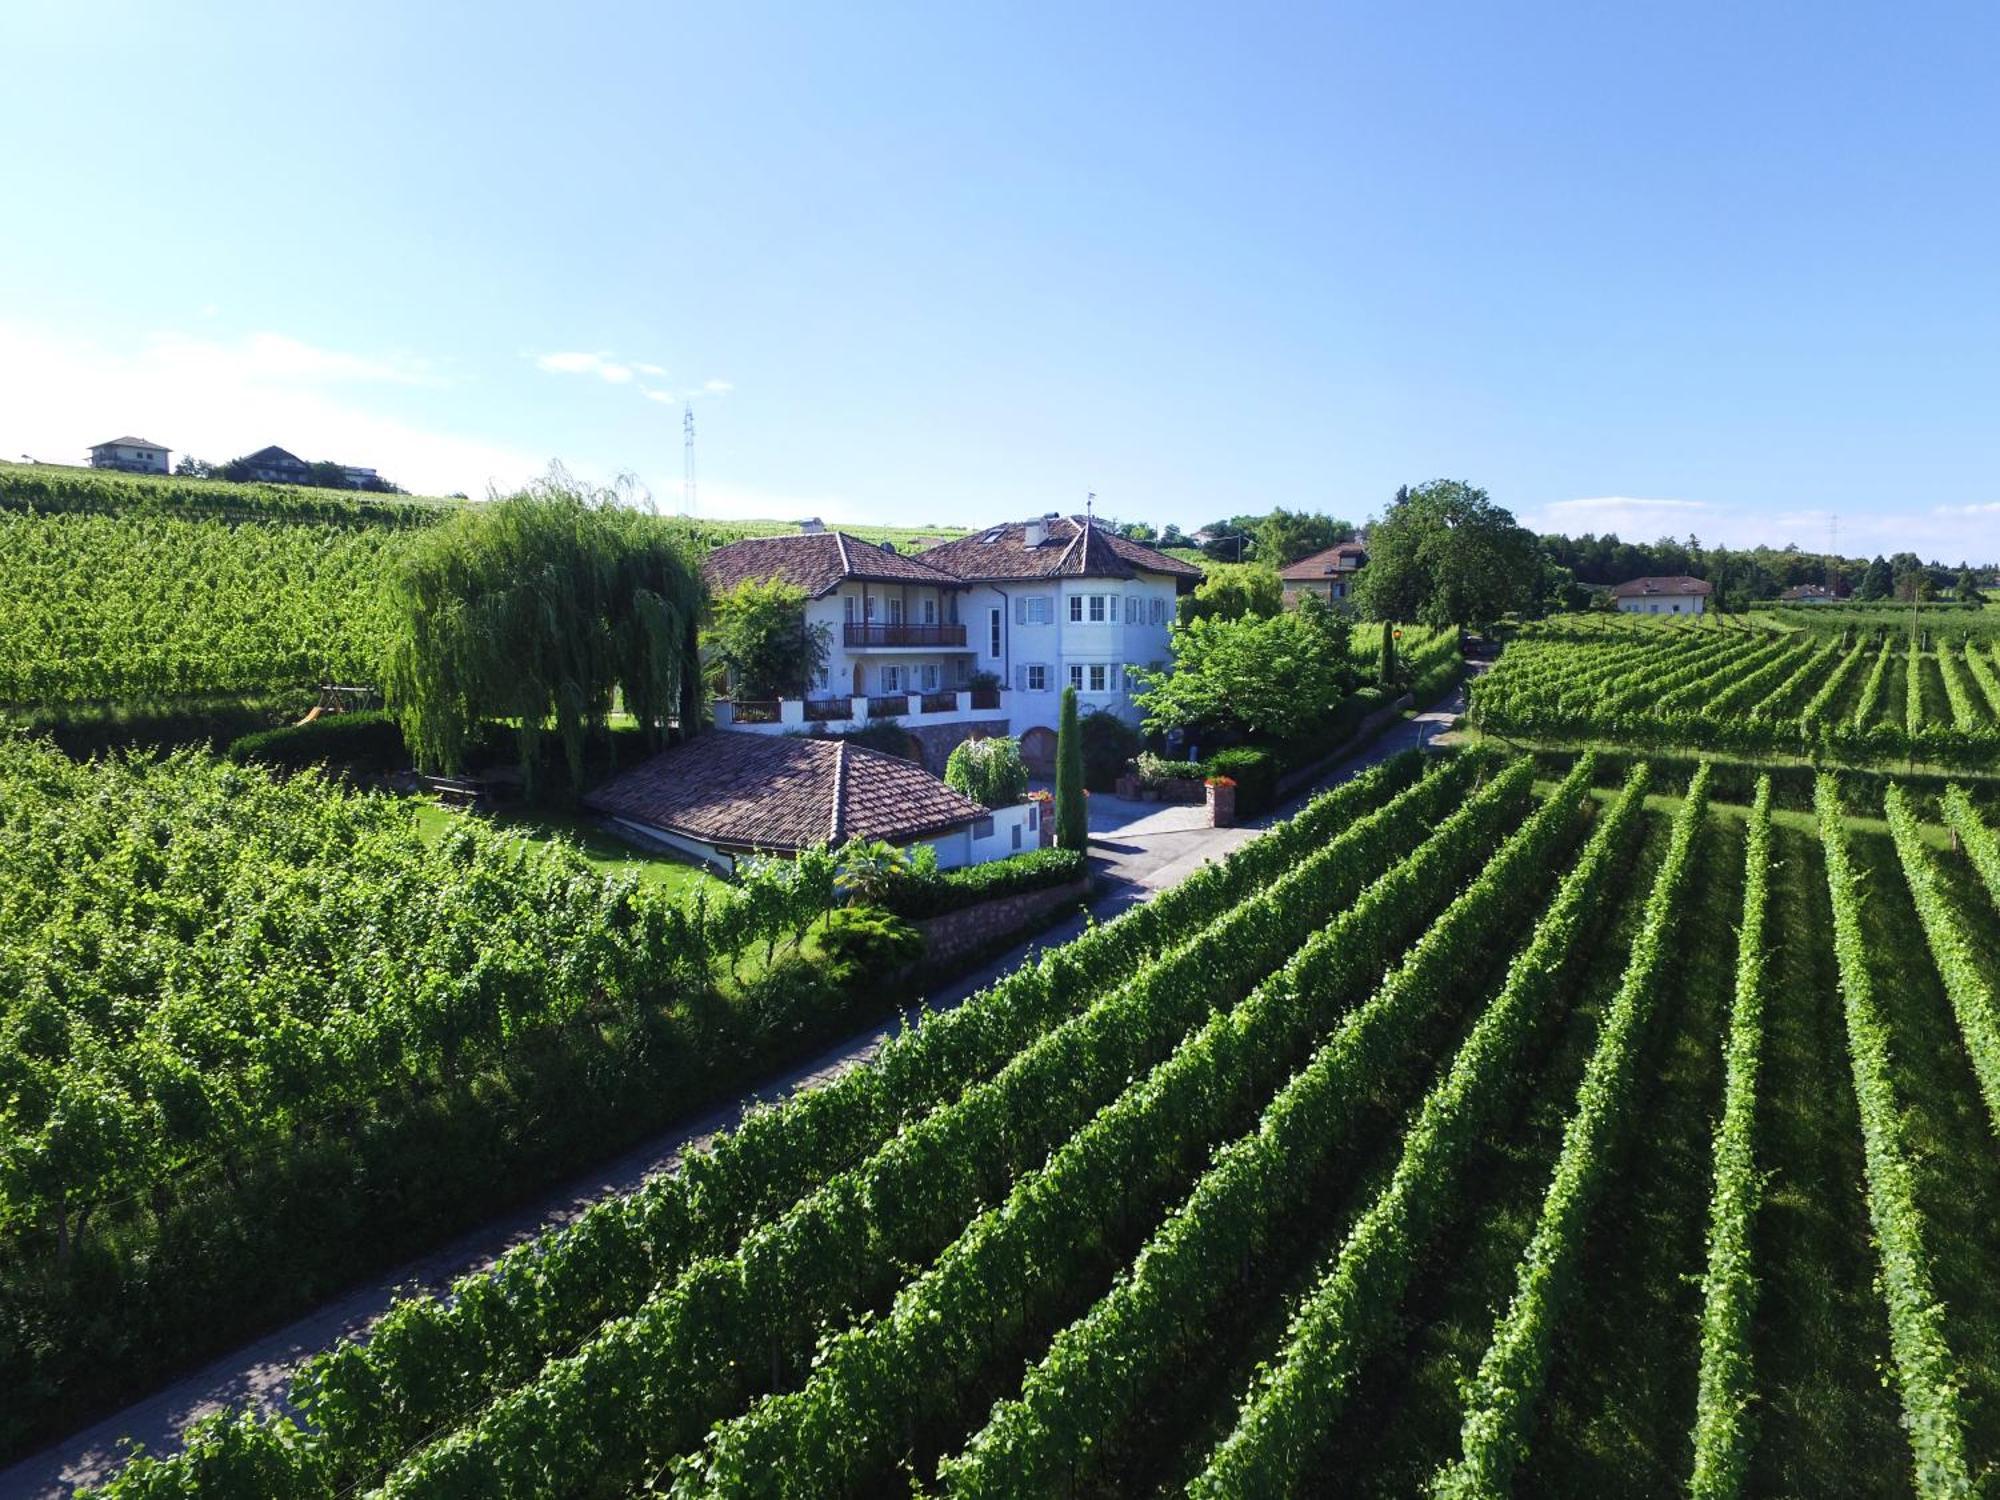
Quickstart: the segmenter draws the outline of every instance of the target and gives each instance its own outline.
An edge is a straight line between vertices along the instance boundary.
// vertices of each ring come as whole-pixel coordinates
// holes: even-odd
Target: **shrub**
[[[1266,810],[1275,802],[1277,784],[1281,768],[1278,754],[1271,749],[1252,746],[1238,746],[1212,754],[1202,764],[1204,776],[1234,780],[1237,787],[1237,812],[1239,817],[1251,816]]]
[[[950,752],[943,780],[951,788],[989,808],[1000,808],[1018,803],[1027,790],[1028,776],[1016,739],[998,737],[963,741]]]
[[[1140,782],[1147,787],[1155,787],[1165,782],[1175,780],[1199,779],[1204,775],[1200,762],[1184,760],[1171,760],[1151,752],[1143,751],[1136,757],[1136,770]]]
[[[857,982],[879,980],[919,959],[923,949],[922,939],[909,924],[886,910],[866,906],[837,909],[815,934],[824,960],[823,973],[837,985],[844,987]]]
[[[400,727],[392,714],[375,709],[331,715],[308,722],[243,735],[230,743],[226,754],[231,761],[294,769],[328,763],[369,771],[395,771],[410,763]]]
[[[896,718],[872,719],[863,727],[839,737],[860,746],[914,762],[918,759],[912,752],[910,732]]]
[[[1143,744],[1143,739],[1137,730],[1113,713],[1099,708],[1081,716],[1083,784],[1092,791],[1110,791]]]
[[[1088,861],[1081,850],[1049,848],[1030,850],[998,860],[954,870],[928,878],[915,878],[897,883],[887,893],[882,904],[895,914],[914,921],[934,917],[987,901],[1067,884],[1085,876]]]

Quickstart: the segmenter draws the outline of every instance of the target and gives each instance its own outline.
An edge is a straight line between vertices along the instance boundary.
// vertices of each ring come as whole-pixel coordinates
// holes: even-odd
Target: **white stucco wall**
[[[1697,594],[1684,595],[1661,595],[1622,597],[1617,600],[1619,611],[1631,613],[1698,615],[1704,613],[1705,596]]]

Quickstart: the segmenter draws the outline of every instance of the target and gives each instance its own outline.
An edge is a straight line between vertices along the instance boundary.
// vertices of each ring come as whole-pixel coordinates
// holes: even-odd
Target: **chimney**
[[[1045,542],[1047,531],[1045,521],[1037,520],[1028,522],[1024,530],[1024,545],[1030,549],[1038,548]]]
[[[802,534],[811,535],[822,534],[825,530],[822,520],[816,516],[797,523]]]

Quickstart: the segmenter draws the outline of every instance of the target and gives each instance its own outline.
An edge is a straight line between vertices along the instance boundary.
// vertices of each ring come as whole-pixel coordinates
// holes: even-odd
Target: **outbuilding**
[[[718,729],[667,749],[588,794],[583,801],[629,836],[677,850],[727,872],[744,855],[791,855],[819,845],[838,846],[852,839],[934,847],[941,870],[978,864],[1039,846],[1039,809],[1033,802],[991,810],[955,791],[915,763],[839,739],[777,736]]]

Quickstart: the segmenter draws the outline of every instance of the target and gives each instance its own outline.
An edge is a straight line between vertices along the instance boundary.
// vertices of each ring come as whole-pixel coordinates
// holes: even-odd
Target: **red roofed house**
[[[1687,576],[1638,578],[1613,586],[1610,592],[1619,612],[1657,614],[1702,614],[1713,587],[1707,581]]]
[[[1089,517],[1048,514],[1034,520],[991,527],[908,557],[810,522],[802,534],[745,540],[713,550],[703,564],[711,591],[722,592],[748,579],[784,578],[807,590],[809,621],[828,626],[833,643],[828,670],[803,701],[717,705],[717,724],[773,732],[817,726],[840,731],[870,717],[896,716],[914,733],[928,766],[941,767],[951,744],[971,733],[1016,734],[1031,768],[1051,770],[1061,689],[1075,687],[1084,711],[1100,707],[1136,723],[1126,668],[1165,664],[1178,594],[1193,589],[1201,570],[1097,525]],[[974,691],[973,678],[990,672],[1000,687]]]
[[[791,854],[819,845],[839,846],[852,838],[934,846],[940,869],[985,862],[1039,846],[1038,806],[1031,802],[990,810],[952,790],[917,764],[841,740],[717,731],[672,747],[588,793],[583,801],[628,834],[665,845],[728,871],[742,855]]]
[[[1356,576],[1367,560],[1366,547],[1358,540],[1350,540],[1313,554],[1283,568],[1279,571],[1285,603],[1292,606],[1303,595],[1312,594],[1328,602],[1348,598]]]

